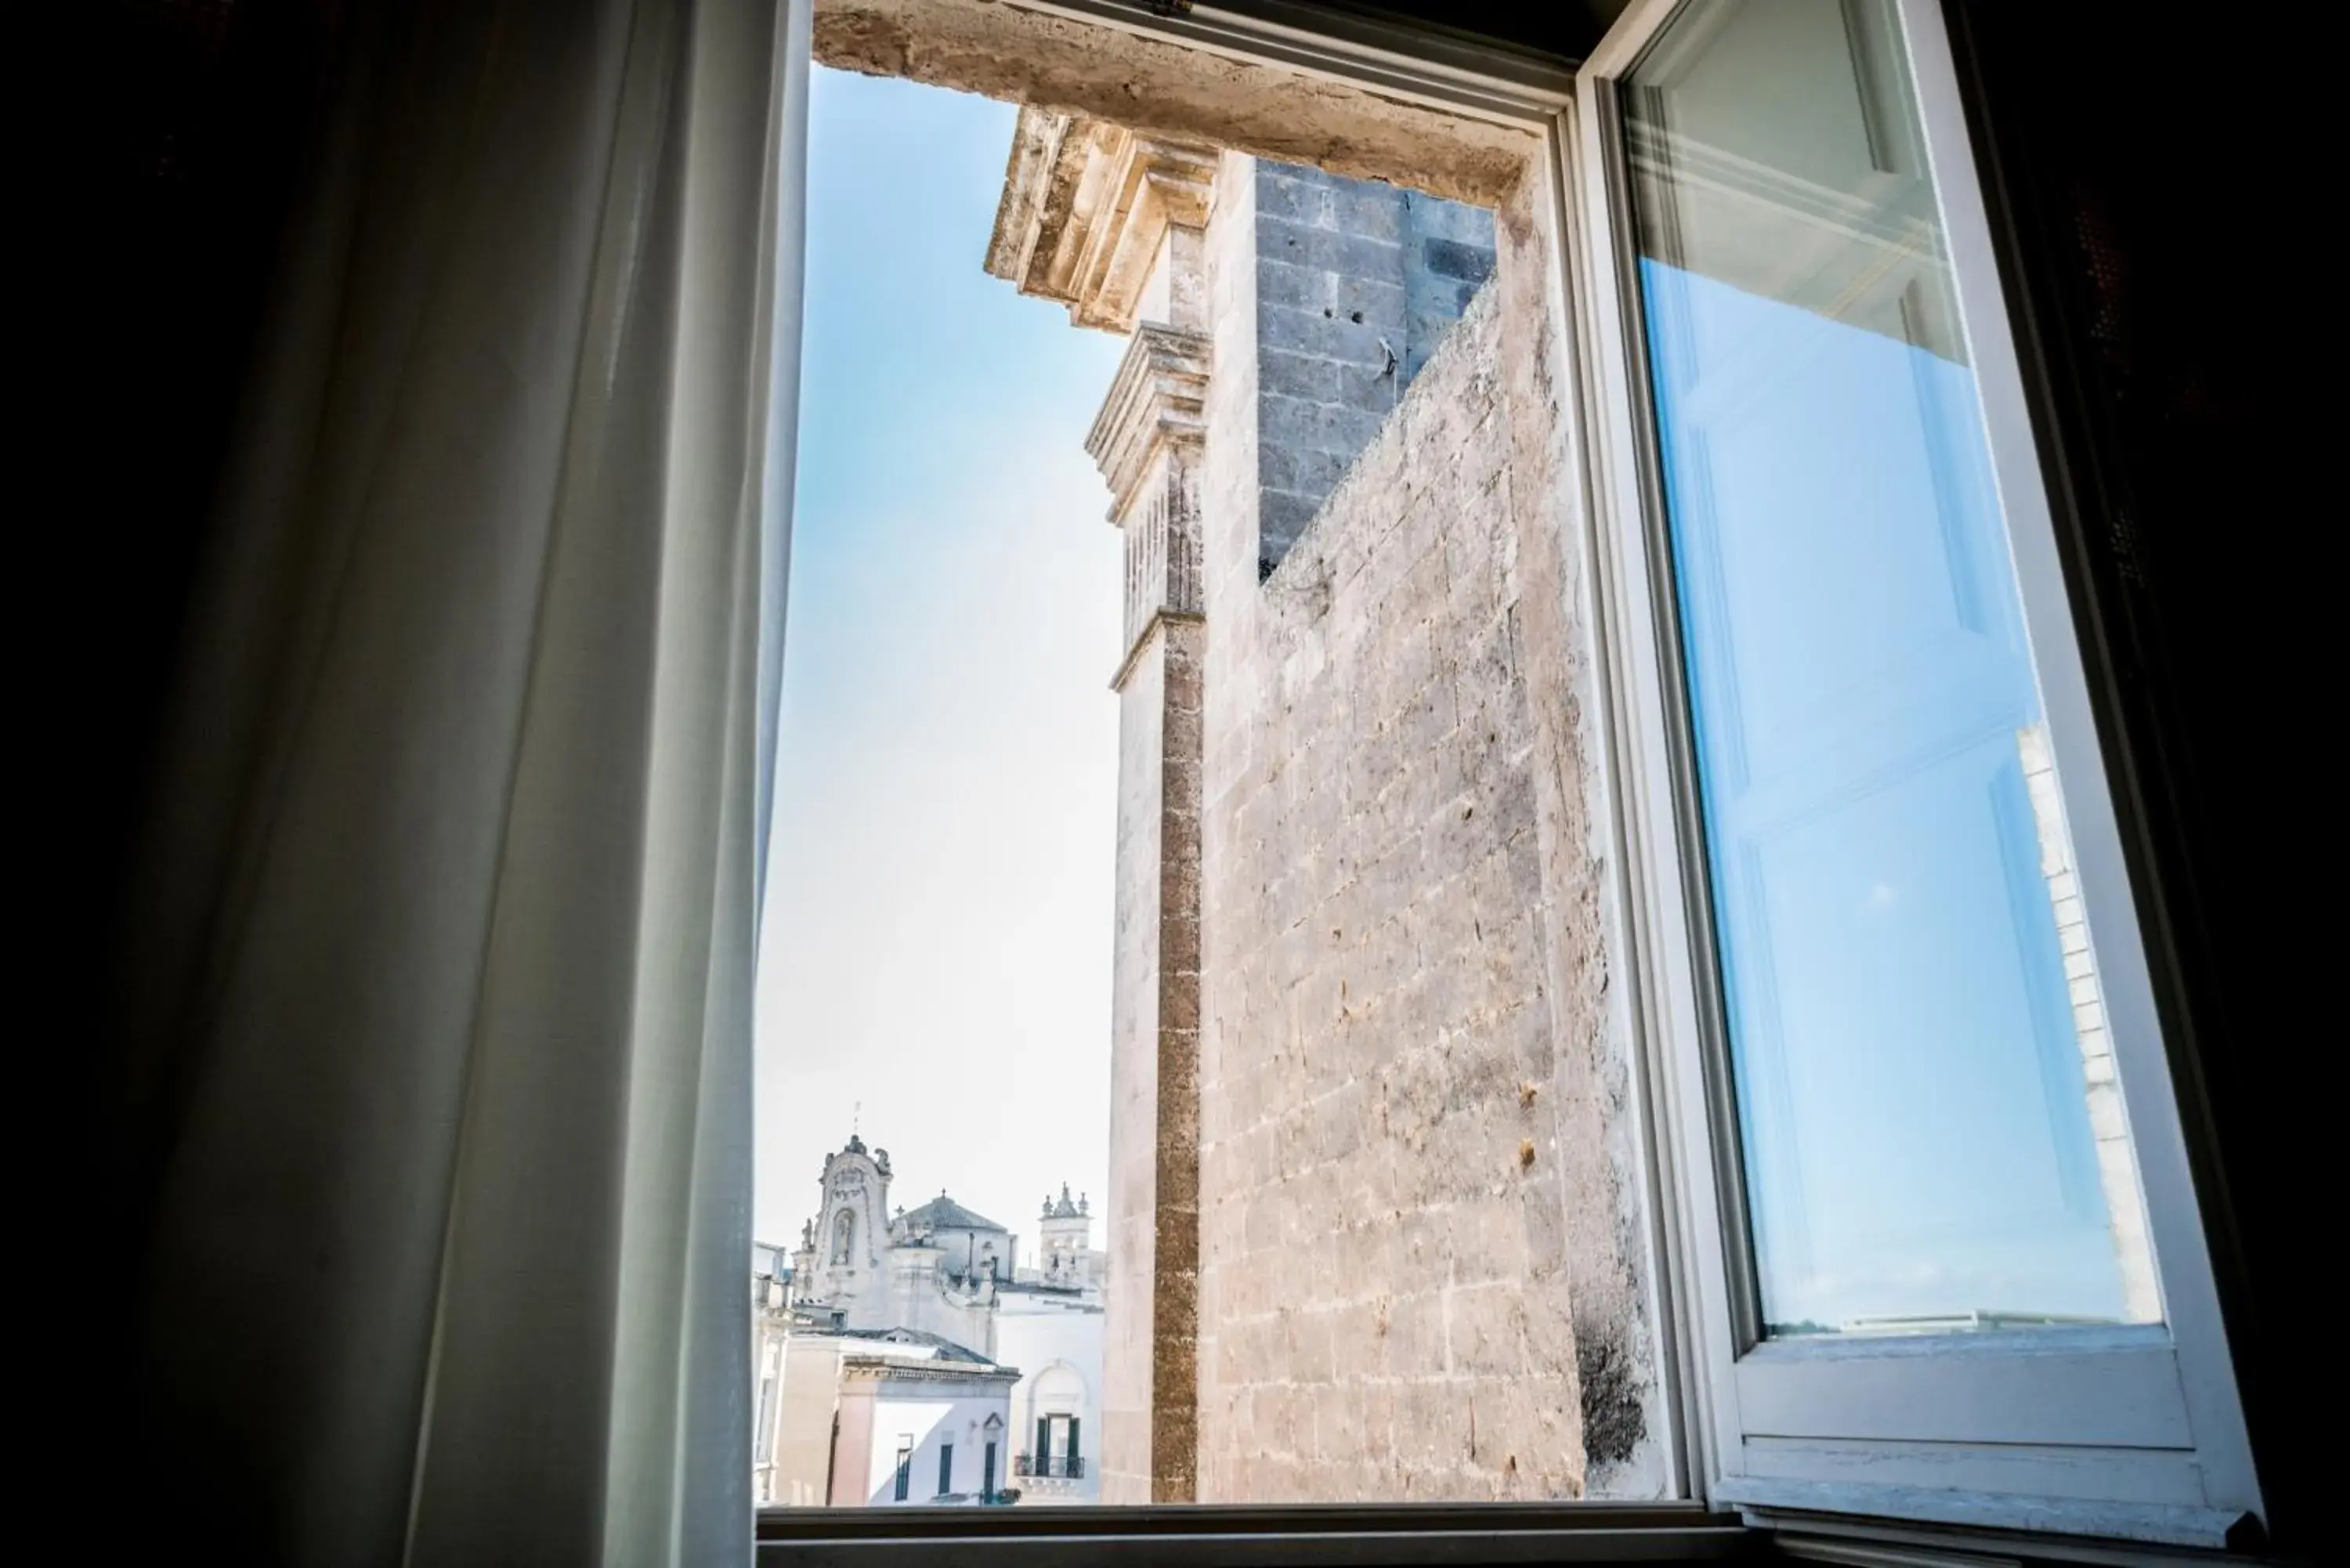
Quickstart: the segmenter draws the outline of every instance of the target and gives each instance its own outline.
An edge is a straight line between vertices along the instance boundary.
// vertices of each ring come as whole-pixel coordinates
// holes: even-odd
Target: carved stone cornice
[[[1085,443],[1111,490],[1113,503],[1108,520],[1124,525],[1132,514],[1155,459],[1170,444],[1197,450],[1205,440],[1205,401],[1211,364],[1212,341],[1207,334],[1147,322],[1137,328]]]
[[[945,1383],[988,1383],[1016,1384],[1021,1373],[1016,1369],[995,1365],[980,1366],[965,1363],[892,1359],[851,1352],[843,1356],[838,1375],[842,1381],[898,1379]]]
[[[1143,643],[1162,618],[1197,618],[1204,607],[1201,576],[1201,472],[1205,442],[1205,406],[1212,346],[1207,334],[1148,323],[1138,327],[1086,442],[1113,493],[1110,520],[1120,526],[1124,536],[1127,652],[1113,684],[1121,688]]]
[[[1143,135],[1108,121],[1031,108],[1020,109],[1004,187],[985,263],[987,273],[1014,282],[1022,293],[1064,302],[1077,326],[1128,332],[1169,226],[1204,227],[1219,155],[1212,144]]]
[[[1143,640],[1164,615],[1196,618],[1203,607],[1201,565],[1200,472],[1205,440],[1205,401],[1211,368],[1211,340],[1203,333],[1147,322],[1138,327],[1086,442],[1113,493],[1110,517],[1124,532],[1127,652],[1113,685],[1122,686]]]

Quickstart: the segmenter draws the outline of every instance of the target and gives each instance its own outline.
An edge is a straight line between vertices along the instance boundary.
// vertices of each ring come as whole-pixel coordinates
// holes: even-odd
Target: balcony
[[[1024,1452],[1014,1456],[1014,1473],[1017,1477],[1043,1480],[1082,1480],[1085,1474],[1085,1459],[1080,1455],[1046,1455],[1040,1458]]]

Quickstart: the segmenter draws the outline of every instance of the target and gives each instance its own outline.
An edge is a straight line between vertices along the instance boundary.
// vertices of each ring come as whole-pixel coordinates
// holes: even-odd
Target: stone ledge
[[[1153,612],[1135,637],[1110,683],[1109,689],[1115,692],[1121,692],[1155,634],[1166,624],[1204,624],[1204,616],[1198,612],[1161,608]]]
[[[1208,334],[1147,322],[1137,329],[1085,443],[1112,490],[1113,503],[1108,520],[1122,524],[1130,514],[1139,488],[1161,446],[1172,442],[1200,442],[1205,439],[1205,401],[1213,347]]]
[[[988,274],[1011,281],[1024,294],[1065,303],[1077,326],[1120,332],[1130,330],[1163,239],[1170,226],[1203,226],[1211,197],[1218,154],[1211,145],[1151,137],[1098,119],[1029,108],[1019,113],[997,216],[984,264]]]

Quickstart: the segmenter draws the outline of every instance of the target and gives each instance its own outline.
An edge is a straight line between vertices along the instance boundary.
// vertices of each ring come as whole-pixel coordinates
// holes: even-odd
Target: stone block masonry
[[[1135,334],[1087,447],[1102,463],[1128,548],[1112,1043],[1111,1228],[1101,1466],[1104,1501],[1324,1501],[1659,1496],[1664,1478],[1626,1032],[1608,982],[1609,881],[1586,728],[1591,680],[1548,239],[1523,182],[1489,212],[1037,109],[1024,109],[987,266],[1029,293],[1066,302],[1074,321]]]
[[[1259,574],[1268,576],[1357,458],[1377,436],[1478,288],[1495,270],[1494,217],[1488,210],[1294,165],[1255,161],[1251,166],[1254,185],[1260,507]]]
[[[1586,1468],[1551,1093],[1556,1023],[1546,982],[1534,741],[1513,582],[1512,436],[1501,390],[1501,319],[1491,290],[1478,300],[1261,587],[1219,595],[1211,568],[1200,1107],[1199,1494],[1221,1501],[1573,1498],[1583,1494]],[[1260,328],[1278,307],[1279,261],[1256,268]],[[1284,174],[1257,184],[1257,202],[1298,201],[1306,185]],[[1399,330],[1406,291],[1396,288],[1382,324]]]
[[[1199,964],[1197,819],[1202,627],[1195,620],[1167,619],[1156,624],[1123,676],[1121,705],[1111,1125],[1112,1229],[1107,1250],[1111,1311],[1106,1320],[1102,1500],[1113,1503],[1182,1501],[1195,1497],[1193,1303],[1196,1267],[1196,1077]]]

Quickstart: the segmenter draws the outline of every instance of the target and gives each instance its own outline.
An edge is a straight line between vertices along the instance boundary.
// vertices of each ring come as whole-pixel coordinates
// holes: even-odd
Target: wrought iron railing
[[[1081,1455],[1046,1455],[1040,1458],[1027,1453],[1020,1453],[1014,1457],[1014,1476],[1045,1479],[1082,1480],[1085,1473],[1085,1460]]]

